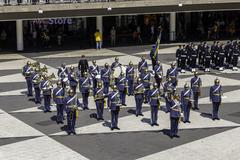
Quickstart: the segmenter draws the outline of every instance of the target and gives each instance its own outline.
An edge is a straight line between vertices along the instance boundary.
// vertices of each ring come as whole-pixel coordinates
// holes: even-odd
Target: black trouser
[[[206,59],[205,62],[205,68],[210,68],[210,59]]]
[[[236,67],[238,63],[238,55],[233,55],[232,63],[233,67]]]
[[[181,60],[181,69],[184,69],[185,71],[186,67],[186,60],[187,59],[183,58]]]
[[[193,68],[196,68],[196,59],[195,58],[190,61],[191,63],[190,62],[190,66],[193,70]]]
[[[170,135],[172,136],[177,135],[178,131],[178,127],[179,119],[178,117],[170,117],[171,124]]]
[[[224,57],[220,57],[219,60],[219,67],[224,67]]]
[[[157,61],[154,59],[152,59],[152,68],[154,71],[154,66],[155,66]]]

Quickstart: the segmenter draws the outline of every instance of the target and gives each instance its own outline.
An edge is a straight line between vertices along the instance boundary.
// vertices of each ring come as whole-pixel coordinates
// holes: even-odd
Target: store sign
[[[59,25],[66,24],[72,24],[73,22],[72,23],[72,18],[59,18],[55,19],[50,19],[40,20],[36,20],[32,21],[33,23],[38,24],[46,24],[47,26],[47,24],[51,25],[55,24]]]
[[[65,24],[72,24],[72,19],[70,18],[60,18],[56,19],[49,19],[48,24],[51,24],[49,25],[54,24],[60,24],[58,25]]]

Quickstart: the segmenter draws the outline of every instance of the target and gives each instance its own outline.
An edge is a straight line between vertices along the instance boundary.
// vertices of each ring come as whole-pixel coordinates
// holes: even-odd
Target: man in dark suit
[[[81,73],[81,77],[82,77],[84,72],[88,72],[88,66],[89,68],[88,62],[85,56],[86,55],[82,55],[81,59],[79,61],[78,68]]]

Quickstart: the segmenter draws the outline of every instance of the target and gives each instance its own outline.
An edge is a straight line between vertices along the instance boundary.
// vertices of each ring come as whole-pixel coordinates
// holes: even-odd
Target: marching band
[[[75,124],[78,112],[80,106],[84,111],[89,109],[88,103],[89,96],[93,96],[95,102],[98,121],[104,120],[104,107],[106,106],[111,113],[111,130],[118,129],[118,119],[120,108],[127,105],[126,96],[134,96],[136,105],[136,116],[144,116],[142,113],[142,107],[143,103],[149,104],[151,111],[151,126],[158,126],[158,112],[160,108],[164,108],[160,105],[161,100],[166,102],[165,112],[170,114],[171,128],[171,137],[177,137],[178,124],[182,115],[184,123],[190,123],[190,113],[191,109],[195,110],[199,110],[198,101],[201,94],[201,90],[202,82],[196,71],[196,65],[194,64],[198,58],[199,66],[209,67],[207,54],[211,52],[209,60],[214,62],[215,67],[223,67],[220,52],[215,49],[211,49],[208,53],[208,47],[204,43],[199,45],[197,50],[193,44],[181,47],[177,51],[177,66],[173,62],[164,77],[162,65],[155,54],[153,70],[149,69],[146,59],[143,56],[136,69],[131,61],[127,66],[122,65],[117,56],[111,66],[107,63],[103,67],[99,67],[94,59],[86,72],[76,71],[72,65],[69,69],[64,62],[58,70],[58,80],[55,89],[53,83],[56,78],[54,74],[49,75],[46,65],[42,69],[40,64],[36,62],[32,63],[28,61],[24,67],[22,73],[26,80],[28,91],[28,97],[33,95],[32,87],[34,90],[35,100],[36,104],[41,104],[41,94],[43,95],[44,101],[44,112],[51,112],[51,100],[52,96],[57,109],[57,123],[64,123],[64,111],[67,115],[68,134],[76,134],[75,129]],[[213,104],[213,120],[219,120],[218,113],[221,102],[222,90],[219,79],[215,79],[215,85],[210,88],[210,99]],[[186,71],[188,63],[194,74],[189,84],[185,84],[180,96],[176,92],[178,85],[178,71]],[[234,57],[236,44],[230,43],[225,48],[225,52],[228,47]],[[77,88],[79,88],[82,99],[82,103],[78,100]],[[193,52],[200,55],[188,57],[189,51]],[[214,47],[222,47],[217,41]],[[228,60],[228,64],[234,64],[232,59]]]

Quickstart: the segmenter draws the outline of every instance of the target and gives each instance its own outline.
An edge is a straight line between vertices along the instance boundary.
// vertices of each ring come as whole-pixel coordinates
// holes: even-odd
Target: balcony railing
[[[46,4],[56,4],[73,3],[89,3],[104,2],[102,3],[111,2],[116,2],[133,1],[143,1],[141,0],[0,0],[0,4],[1,6],[16,5],[29,5]]]

